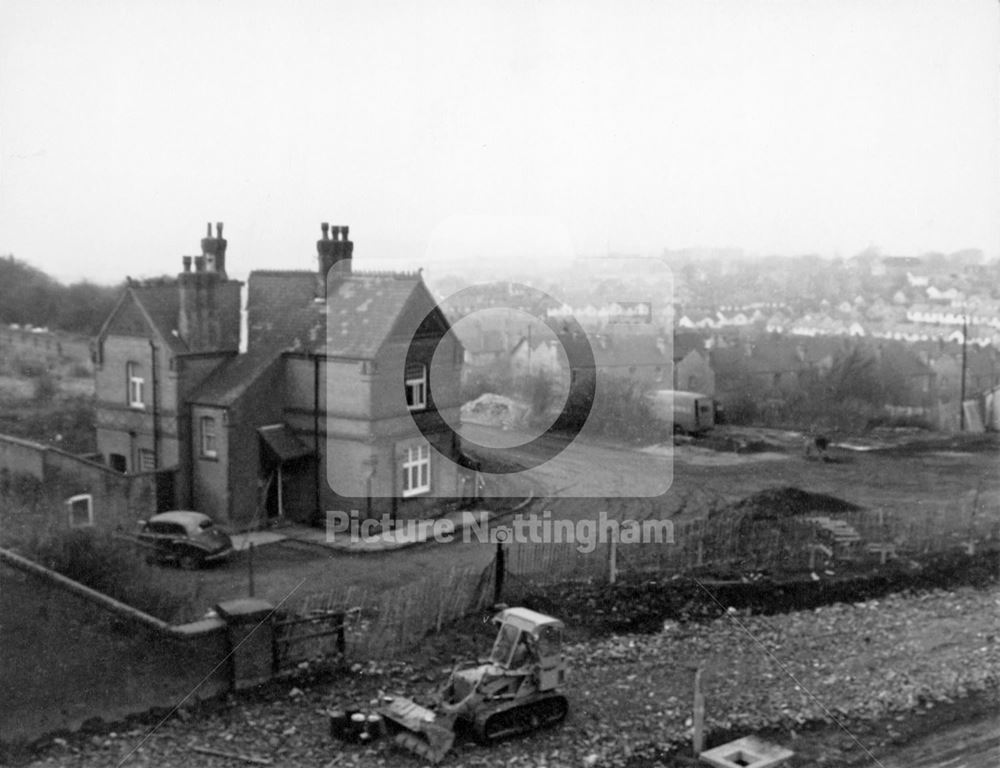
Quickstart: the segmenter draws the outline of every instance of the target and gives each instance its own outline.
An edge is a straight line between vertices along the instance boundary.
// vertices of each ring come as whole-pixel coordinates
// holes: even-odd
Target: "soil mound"
[[[847,501],[829,495],[808,492],[795,487],[769,489],[753,494],[715,512],[711,517],[721,517],[730,516],[753,520],[775,520],[820,513],[838,513],[855,511],[861,508]]]

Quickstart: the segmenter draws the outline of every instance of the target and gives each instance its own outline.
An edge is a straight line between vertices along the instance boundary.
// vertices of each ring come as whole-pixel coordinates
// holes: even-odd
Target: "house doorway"
[[[261,444],[259,453],[260,459],[259,473],[261,488],[258,517],[261,524],[272,525],[286,520],[290,513],[298,518],[294,494],[289,493],[291,486],[295,485],[304,459],[313,454],[312,450],[301,441],[286,423],[263,426],[258,429]]]

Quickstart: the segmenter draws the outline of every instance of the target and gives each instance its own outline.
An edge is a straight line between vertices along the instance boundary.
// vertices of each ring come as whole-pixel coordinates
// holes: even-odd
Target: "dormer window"
[[[133,362],[128,362],[126,366],[127,390],[127,400],[129,407],[139,409],[144,409],[144,383],[145,383],[140,364]]]
[[[409,410],[416,410],[425,409],[427,402],[427,367],[422,364],[407,365],[405,380],[406,401]]]

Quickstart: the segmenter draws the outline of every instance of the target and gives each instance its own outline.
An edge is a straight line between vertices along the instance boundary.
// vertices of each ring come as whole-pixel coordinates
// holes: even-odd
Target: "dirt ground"
[[[564,725],[486,748],[460,739],[445,766],[694,766],[689,754],[693,666],[702,666],[710,747],[753,731],[796,751],[789,768],[907,765],[928,733],[940,738],[923,748],[941,751],[950,741],[968,746],[968,755],[990,755],[1000,706],[1000,647],[995,610],[1000,594],[996,587],[987,590],[959,589],[767,617],[726,616],[709,623],[671,627],[657,634],[596,637],[564,648],[572,671],[567,691],[572,710]],[[272,765],[328,766],[418,766],[423,764],[382,741],[367,750],[330,739],[325,711],[330,707],[362,704],[381,692],[417,694],[431,689],[447,672],[456,651],[467,657],[488,645],[490,629],[472,619],[430,639],[411,660],[371,665],[299,688],[294,680],[164,719],[161,715],[49,741],[29,760],[31,766],[224,766],[238,763],[196,752],[201,746],[271,761]],[[965,765],[983,768],[993,763],[969,761]]]
[[[973,507],[982,518],[1000,521],[1000,442],[994,438],[969,440],[969,449],[938,450],[931,444],[926,450],[894,449],[867,451],[830,450],[835,462],[808,461],[799,449],[801,438],[787,433],[761,435],[759,430],[754,439],[766,439],[777,449],[743,454],[715,451],[693,442],[672,447],[672,484],[665,494],[648,498],[616,497],[612,494],[553,498],[545,493],[577,483],[596,490],[604,479],[627,488],[648,483],[648,474],[662,466],[662,457],[610,444],[583,443],[576,459],[558,457],[535,473],[537,497],[524,513],[550,511],[553,517],[595,518],[601,511],[640,519],[701,517],[713,506],[730,503],[771,487],[795,487],[840,498],[861,507],[895,512],[922,525],[933,515],[936,526],[966,526]],[[293,594],[345,591],[353,585],[377,591],[457,567],[487,567],[495,554],[492,545],[457,541],[447,544],[429,544],[394,552],[355,555],[295,542],[268,545],[255,549],[253,566],[255,595],[277,602]],[[178,593],[195,595],[192,615],[199,615],[220,601],[249,595],[250,575],[247,553],[240,553],[229,562],[203,571],[187,572],[168,567],[162,569],[166,583],[175,585]],[[526,449],[506,449],[503,455],[518,458]]]

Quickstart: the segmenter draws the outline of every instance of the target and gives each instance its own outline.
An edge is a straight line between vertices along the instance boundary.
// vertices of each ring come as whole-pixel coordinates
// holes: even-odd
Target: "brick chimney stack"
[[[325,221],[321,225],[322,238],[317,241],[318,268],[317,279],[317,298],[325,298],[327,282],[330,278],[331,271],[335,269],[335,274],[350,274],[353,252],[353,244],[348,238],[349,227],[345,226],[331,226]]]
[[[216,225],[216,234],[213,238],[211,223],[207,226],[206,237],[201,240],[202,255],[182,257],[183,271],[178,277],[179,307],[177,332],[191,352],[237,350],[239,346],[240,322],[240,281],[228,280],[225,269],[225,257],[227,242],[222,236],[223,226],[221,222]]]
[[[227,242],[223,237],[223,222],[216,223],[216,236],[212,237],[212,227],[210,221],[207,225],[206,237],[201,240],[201,247],[204,258],[206,270],[218,272],[222,279],[226,279],[225,259]]]

